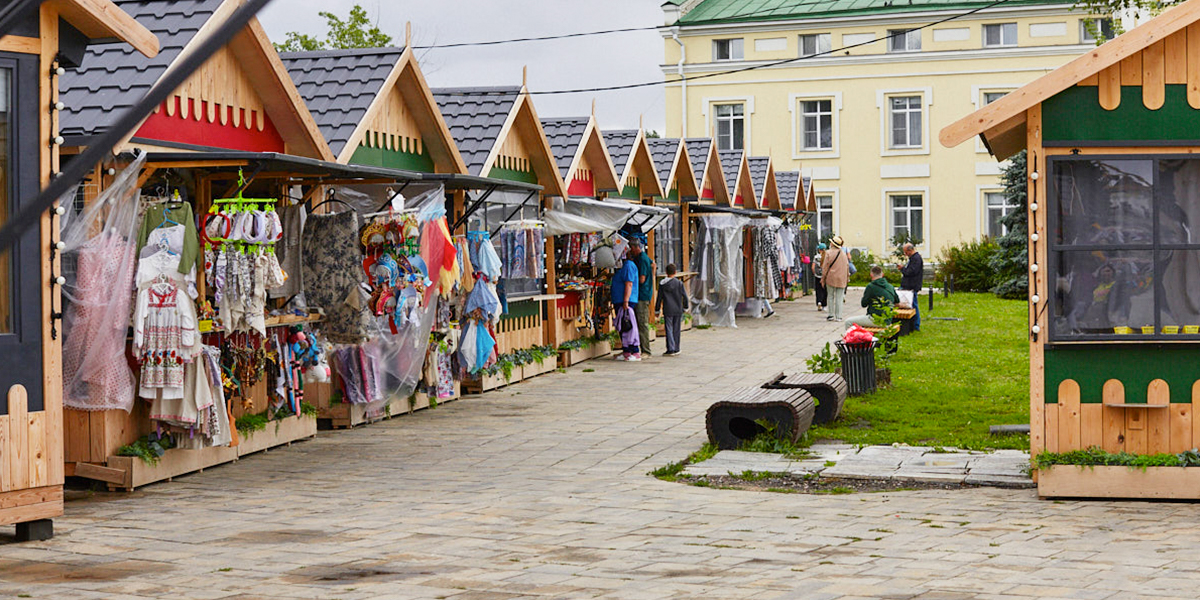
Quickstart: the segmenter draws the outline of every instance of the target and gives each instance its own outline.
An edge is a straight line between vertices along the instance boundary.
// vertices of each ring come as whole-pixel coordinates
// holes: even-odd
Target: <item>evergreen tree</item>
[[[992,290],[994,294],[1007,298],[1026,298],[1028,294],[1028,252],[1027,203],[1027,167],[1026,152],[1022,151],[1010,159],[1010,164],[1004,169],[1002,177],[1004,184],[1007,203],[1017,207],[1002,218],[1002,223],[1007,229],[1007,233],[996,240],[1001,249],[991,258],[990,267],[995,273],[997,284]]]

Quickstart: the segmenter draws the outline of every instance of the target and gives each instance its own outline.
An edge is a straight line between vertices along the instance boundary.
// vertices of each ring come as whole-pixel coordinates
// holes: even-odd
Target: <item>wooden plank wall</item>
[[[1200,406],[1200,380],[1192,385],[1190,403],[1171,403],[1169,385],[1159,378],[1148,384],[1146,405],[1124,405],[1126,388],[1119,380],[1110,380],[1103,386],[1102,403],[1081,403],[1079,384],[1072,380],[1063,381],[1057,391],[1057,403],[1045,404],[1043,430],[1046,452],[1063,452],[1099,447],[1109,452],[1125,452],[1140,454],[1179,453],[1196,447],[1200,439],[1200,419],[1194,419],[1193,414]]]
[[[171,96],[165,104],[166,114],[173,116],[178,112],[182,118],[226,125],[232,122],[233,126],[262,131],[265,125],[265,110],[263,100],[254,92],[256,84],[241,66],[233,50],[227,46],[216,53]],[[160,106],[155,112],[164,109]]]
[[[1163,106],[1165,99],[1165,85],[1187,84],[1188,104],[1193,108],[1200,109],[1200,23],[1193,23],[1186,28],[1151,44],[1139,52],[1080,82],[1079,86],[1099,86],[1099,102],[1105,110],[1113,110],[1120,106],[1121,98],[1121,86],[1142,86],[1142,103],[1147,109],[1156,110]]]
[[[363,146],[419,154],[423,152],[422,139],[419,126],[415,117],[404,101],[403,96],[393,89],[368,125],[366,133],[361,142]]]
[[[28,412],[28,396],[25,386],[15,384],[7,392],[7,415],[0,415],[0,493],[62,484],[61,476],[53,481],[50,464],[50,447],[60,441],[48,438],[47,415],[44,411]]]
[[[499,353],[503,354],[544,344],[543,322],[540,310],[537,314],[501,320],[496,327],[497,344]]]

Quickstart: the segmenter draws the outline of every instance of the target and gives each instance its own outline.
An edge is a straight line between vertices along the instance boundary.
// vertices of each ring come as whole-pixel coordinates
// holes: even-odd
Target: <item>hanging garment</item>
[[[446,219],[444,217],[424,223],[420,243],[420,255],[427,268],[428,279],[434,283],[425,290],[424,302],[429,303],[436,292],[448,296],[460,276],[457,260],[457,252],[447,227]]]
[[[138,237],[138,248],[139,252],[146,247],[151,233],[165,225],[175,225],[183,227],[183,240],[179,247],[177,270],[184,275],[196,268],[203,268],[198,236],[191,204],[176,202],[167,202],[150,206],[145,211]]]
[[[358,241],[358,219],[353,210],[331,215],[310,215],[305,223],[302,247],[302,267],[304,291],[308,305],[322,307],[326,313],[320,330],[331,342],[355,344],[367,340],[371,315],[367,304],[365,291],[360,287],[362,267]]]
[[[150,284],[139,292],[137,308],[134,317],[134,345],[142,365],[139,394],[145,398],[182,398],[184,391],[184,363],[191,359],[198,336],[194,307],[189,299],[181,298],[175,281],[163,276],[159,282]]]
[[[302,262],[303,253],[302,248],[302,232],[307,215],[303,204],[276,209],[282,222],[283,238],[275,244],[275,252],[282,269],[287,275],[286,281],[281,285],[268,289],[268,298],[289,298],[296,295],[303,289]]]

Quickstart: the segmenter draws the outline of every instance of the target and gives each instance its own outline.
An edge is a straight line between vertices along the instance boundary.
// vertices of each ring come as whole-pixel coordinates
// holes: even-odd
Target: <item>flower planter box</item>
[[[494,375],[483,375],[473,379],[467,379],[462,382],[462,388],[464,393],[473,394],[478,394],[503,387],[520,381],[524,379],[523,367],[519,366],[514,366],[510,378],[506,379],[503,372],[499,372]]]
[[[1200,499],[1200,467],[1149,467],[1145,469],[1122,466],[1095,466],[1056,465],[1035,471],[1039,498],[1104,498],[1137,499]]]
[[[557,367],[557,361],[552,357],[546,357],[540,365],[536,361],[522,366],[522,371],[523,379],[528,379],[554,371]]]
[[[685,320],[681,323],[680,332],[688,331],[692,329],[692,320]],[[661,337],[665,336],[665,329],[664,324],[660,323],[656,323],[656,327],[655,329],[656,335]]]
[[[611,346],[609,342],[605,341],[587,347],[571,350],[559,352],[558,366],[563,367],[569,367],[584,361],[608,355],[612,352]]]

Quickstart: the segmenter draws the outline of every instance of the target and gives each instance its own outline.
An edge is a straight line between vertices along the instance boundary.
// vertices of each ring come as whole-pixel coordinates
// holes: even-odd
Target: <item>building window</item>
[[[1071,156],[1054,158],[1049,164],[1047,281],[1051,282],[1050,340],[1172,340],[1200,338],[1200,306],[1195,301],[1196,265],[1200,263],[1200,244],[1193,227],[1200,212],[1200,200],[1194,197],[1192,181],[1200,175],[1200,159],[1176,157],[1118,158]]]
[[[800,56],[803,57],[829,53],[831,50],[831,34],[824,33],[822,34],[810,34],[800,35],[799,40]]]
[[[833,146],[833,123],[832,100],[826,99],[822,100],[805,100],[800,102],[801,116],[800,128],[802,149],[806,151],[818,151],[831,150]]]
[[[983,103],[985,106],[994,102],[1005,96],[1009,92],[999,91],[984,91],[983,94]]]
[[[744,104],[718,104],[714,105],[715,113],[715,120],[714,129],[716,136],[718,150],[742,150],[744,143]]]
[[[820,195],[816,196],[817,210],[817,236],[818,240],[823,240],[828,236],[832,235],[834,231],[834,220],[833,195]]]
[[[998,238],[1008,233],[1007,227],[1003,223],[1003,218],[1018,208],[1017,204],[1011,201],[1004,192],[985,192],[985,205],[987,224],[986,235],[993,238]]]
[[[905,236],[911,239],[923,239],[923,197],[918,194],[903,194],[890,196],[892,215],[892,237]]]
[[[741,37],[740,38],[727,39],[713,40],[713,60],[718,61],[741,60],[744,58],[744,41]]]
[[[921,43],[920,30],[888,30],[889,39],[888,48],[888,52],[900,52],[919,51],[921,48]]]
[[[922,120],[922,96],[899,96],[889,98],[890,125],[891,135],[891,148],[919,148],[923,146],[922,133],[923,129]]]
[[[983,25],[983,43],[984,47],[994,47],[1017,46],[1017,23],[1003,23],[1001,24],[987,24]]]
[[[1101,18],[1099,19],[1081,19],[1081,41],[1087,43],[1095,43],[1098,39],[1105,40],[1110,40],[1116,37],[1113,20],[1109,18]]]

